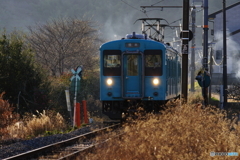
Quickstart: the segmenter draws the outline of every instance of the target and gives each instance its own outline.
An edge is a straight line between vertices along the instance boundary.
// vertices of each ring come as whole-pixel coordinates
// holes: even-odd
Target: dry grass
[[[38,115],[26,115],[24,119],[21,121],[15,124],[8,127],[8,131],[12,138],[23,138],[21,139],[31,138],[44,135],[45,134],[51,132],[59,132],[63,131],[67,129],[67,126],[64,119],[63,118],[59,113],[56,113],[51,111],[45,112],[47,111],[43,111],[43,113],[38,113]]]
[[[52,111],[43,111],[43,113],[38,113],[37,115],[33,115],[31,114],[25,115],[23,119],[19,119],[19,115],[13,112],[14,108],[8,103],[8,101],[2,99],[2,95],[5,93],[1,93],[0,96],[0,141],[8,140],[14,138],[19,138],[24,139],[36,137],[41,135],[45,135],[47,133],[53,132],[57,133],[65,130],[68,128],[67,124],[63,118],[60,114]]]
[[[148,160],[153,160],[157,159],[164,160],[190,160],[197,159],[201,160],[214,159],[237,159],[240,157],[233,157],[219,156],[214,158],[210,157],[210,151],[221,152],[238,152],[240,155],[240,141],[238,135],[240,132],[240,126],[235,123],[232,123],[226,119],[226,113],[213,107],[208,107],[202,110],[201,97],[197,96],[197,98],[190,99],[188,103],[189,104],[181,105],[177,102],[177,107],[170,107],[158,115],[148,115],[145,120],[137,120],[136,123],[126,125],[125,130],[126,133],[121,140],[112,140],[106,145],[96,149],[96,154],[89,154],[85,159],[94,160],[102,159],[105,160]]]
[[[9,137],[8,135],[7,126],[14,124],[18,118],[19,115],[18,114],[14,114],[13,112],[14,108],[8,103],[8,101],[2,99],[2,97],[4,93],[1,93],[0,96],[0,141]]]
[[[54,111],[44,111],[40,114],[39,112],[35,115],[29,113],[24,116],[24,118],[19,119],[19,115],[14,113],[14,109],[8,102],[8,101],[3,100],[2,97],[3,93],[1,94],[0,95],[0,142],[2,141],[9,140],[17,138],[24,139],[28,139],[40,136],[42,136],[60,133],[67,132],[71,131],[73,129],[64,119],[61,114],[57,113]],[[104,119],[98,116],[91,117],[93,120],[93,122],[100,123],[102,123]]]

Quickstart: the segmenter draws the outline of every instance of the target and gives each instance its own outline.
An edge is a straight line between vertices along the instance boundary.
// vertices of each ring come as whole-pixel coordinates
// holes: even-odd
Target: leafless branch
[[[30,34],[27,38],[32,47],[36,53],[36,58],[42,65],[42,66],[51,71],[51,74],[56,76],[62,74],[66,71],[76,67],[76,66],[83,65],[85,69],[93,69],[97,63],[96,58],[99,46],[98,43],[99,37],[98,39],[97,30],[91,26],[93,22],[86,20],[81,20],[69,18],[59,18],[59,19],[51,21],[43,25],[38,24],[34,27],[29,27]]]

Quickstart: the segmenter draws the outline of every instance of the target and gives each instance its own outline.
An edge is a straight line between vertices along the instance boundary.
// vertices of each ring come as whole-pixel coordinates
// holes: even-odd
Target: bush
[[[53,110],[60,113],[65,119],[70,119],[69,114],[67,110],[67,106],[66,101],[65,91],[70,85],[70,79],[72,75],[70,74],[66,74],[66,73],[58,77],[53,77],[49,78],[50,86],[49,84],[48,93],[49,93],[48,95],[50,102],[49,100],[49,105],[48,109]]]
[[[10,106],[10,103],[9,105],[8,101],[2,99],[2,95],[5,93],[1,93],[3,94],[0,94],[0,140],[1,140],[5,139],[9,137],[9,135],[7,131],[7,126],[11,125],[12,124],[17,121],[18,114],[17,116],[17,114],[13,114],[13,112],[14,108]]]

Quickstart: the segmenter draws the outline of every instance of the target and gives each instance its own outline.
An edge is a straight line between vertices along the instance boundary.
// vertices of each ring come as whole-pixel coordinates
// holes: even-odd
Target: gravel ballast
[[[102,127],[92,127],[86,126],[88,127],[81,128],[76,130],[69,133],[63,134],[58,134],[44,137],[40,137],[29,140],[18,140],[14,143],[1,145],[0,148],[0,160],[5,158],[9,157],[22,153],[35,149],[48,145],[72,138],[79,135],[87,133],[94,130],[95,129],[100,128]]]

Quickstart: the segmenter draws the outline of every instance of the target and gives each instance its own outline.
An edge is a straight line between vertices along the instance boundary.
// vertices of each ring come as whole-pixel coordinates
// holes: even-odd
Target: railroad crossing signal
[[[77,92],[80,92],[80,80],[82,78],[78,75],[82,74],[80,73],[82,70],[82,68],[81,67],[77,67],[77,69],[73,70],[75,69],[71,69],[71,71],[73,74],[73,76],[71,78],[71,84],[70,89],[72,93],[73,91],[74,95],[74,111],[73,126],[75,126],[76,111],[77,105]]]
[[[72,71],[73,75],[70,80],[71,80],[70,90],[71,92],[75,92],[75,89],[78,93],[80,90],[80,82],[81,76],[80,78],[79,74],[82,70],[81,66],[80,68],[79,66],[76,70],[72,69],[71,68],[71,73]]]
[[[79,75],[78,75],[82,70],[81,66],[80,68],[79,66],[76,71],[73,69],[71,69],[71,71],[73,74],[72,78],[71,76],[71,81],[75,78],[79,80],[81,79]]]

